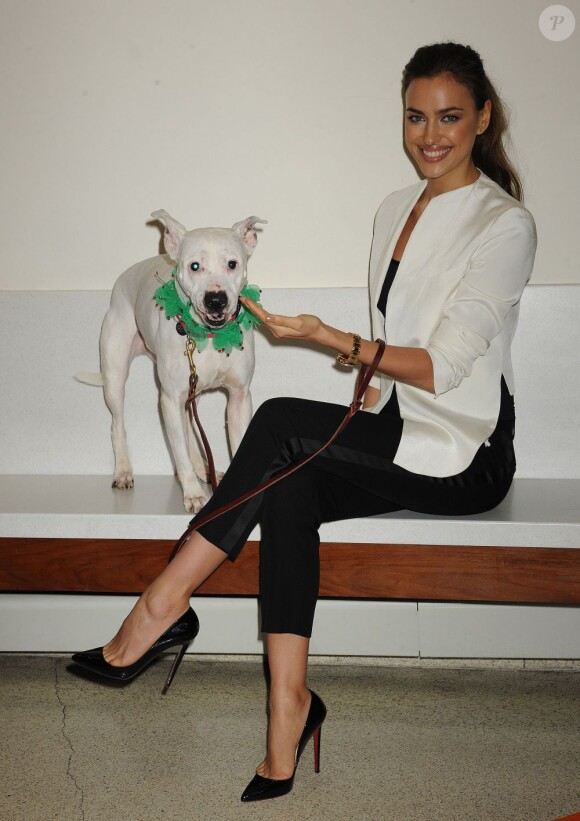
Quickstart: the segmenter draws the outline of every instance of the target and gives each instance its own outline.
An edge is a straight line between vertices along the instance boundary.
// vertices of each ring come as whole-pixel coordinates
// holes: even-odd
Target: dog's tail
[[[82,383],[97,387],[103,387],[103,377],[101,373],[87,372],[78,372],[73,376],[76,380]]]

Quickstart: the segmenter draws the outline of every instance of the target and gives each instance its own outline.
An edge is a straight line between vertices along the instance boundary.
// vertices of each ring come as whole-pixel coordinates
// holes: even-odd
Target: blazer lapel
[[[391,223],[392,227],[391,231],[386,238],[381,254],[372,276],[371,291],[375,302],[380,289],[397,241],[415,205],[427,184],[426,178],[410,191],[406,191],[405,196],[395,207]],[[398,277],[405,258],[406,248],[397,275]]]

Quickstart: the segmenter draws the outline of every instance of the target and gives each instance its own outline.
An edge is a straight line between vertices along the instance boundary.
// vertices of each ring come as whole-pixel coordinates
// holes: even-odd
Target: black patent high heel
[[[311,702],[306,722],[297,746],[294,771],[291,777],[287,779],[272,779],[256,774],[244,791],[241,797],[242,802],[265,800],[285,795],[292,790],[298,764],[303,751],[310,738],[313,737],[314,747],[314,769],[315,773],[320,773],[320,749],[321,727],[327,715],[326,707],[318,695],[310,690],[311,696]]]
[[[175,646],[180,648],[176,656],[161,693],[166,694],[190,642],[196,637],[199,631],[199,619],[190,606],[183,615],[163,633],[157,641],[133,664],[126,666],[115,666],[108,663],[104,657],[102,647],[76,653],[72,657],[72,661],[85,669],[107,678],[123,681],[129,681],[138,675],[161,653]]]

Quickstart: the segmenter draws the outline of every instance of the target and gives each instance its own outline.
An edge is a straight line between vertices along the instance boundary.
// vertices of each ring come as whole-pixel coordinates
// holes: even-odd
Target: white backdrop
[[[415,170],[402,149],[401,69],[418,46],[450,38],[476,47],[511,111],[514,159],[522,172],[528,206],[536,218],[540,237],[534,282],[580,282],[580,271],[571,243],[580,204],[580,112],[576,103],[580,64],[580,10],[578,0],[567,0],[579,23],[573,36],[557,43],[542,36],[537,21],[547,2],[534,0],[441,0],[435,4],[417,0],[189,0],[0,0],[0,108],[3,117],[1,162],[0,219],[4,232],[0,253],[0,288],[11,290],[106,290],[129,264],[158,252],[159,234],[146,224],[151,211],[163,207],[188,226],[227,225],[254,213],[268,220],[249,277],[264,287],[363,286],[366,281],[373,215],[386,193],[417,181]]]

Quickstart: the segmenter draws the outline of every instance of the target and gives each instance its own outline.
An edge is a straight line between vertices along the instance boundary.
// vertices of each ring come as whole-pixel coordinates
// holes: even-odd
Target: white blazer
[[[418,220],[407,243],[388,297],[385,320],[376,305],[397,239],[428,181],[424,180],[389,195],[380,206],[375,220],[370,262],[370,294],[373,335],[393,345],[425,348],[431,357],[434,370],[435,394],[399,382],[396,389],[404,425],[394,463],[412,472],[439,477],[454,475],[468,467],[480,445],[493,433],[499,415],[502,373],[512,394],[515,390],[510,347],[517,323],[520,297],[533,269],[537,240],[535,223],[531,213],[480,170],[480,177],[473,183],[433,197]],[[382,374],[374,376],[372,384],[380,389],[380,401],[368,411],[376,413],[389,401],[394,380]]]

